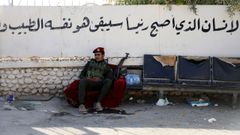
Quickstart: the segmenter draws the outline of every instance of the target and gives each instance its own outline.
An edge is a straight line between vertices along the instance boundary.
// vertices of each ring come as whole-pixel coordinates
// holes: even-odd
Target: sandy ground
[[[69,106],[63,99],[53,98],[52,100],[43,102],[37,101],[15,101],[14,106],[19,109],[8,110],[4,110],[4,101],[0,101],[0,134],[3,135],[75,135],[96,135],[101,134],[106,135],[110,134],[129,135],[208,135],[240,135],[240,109],[233,110],[229,105],[219,103],[219,106],[197,107],[192,107],[183,102],[177,103],[174,105],[161,107],[157,106],[152,103],[141,103],[125,102],[118,108],[126,110],[129,113],[133,113],[132,115],[110,114],[89,114],[83,115],[79,114],[77,109]],[[211,118],[215,118],[217,122],[209,123],[207,120]],[[29,110],[24,110],[28,107]]]

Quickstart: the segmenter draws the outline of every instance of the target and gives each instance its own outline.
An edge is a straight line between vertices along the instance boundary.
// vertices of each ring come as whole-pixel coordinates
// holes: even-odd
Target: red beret
[[[105,52],[104,53],[104,48],[100,47],[99,47],[95,49],[94,48],[93,53],[95,53],[100,52],[104,54]]]

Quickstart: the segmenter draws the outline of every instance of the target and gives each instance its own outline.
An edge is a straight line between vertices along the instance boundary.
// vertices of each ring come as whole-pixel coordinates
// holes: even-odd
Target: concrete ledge
[[[9,68],[22,68],[41,67],[81,67],[85,65],[86,63],[90,58],[91,57],[77,57],[59,58],[42,58],[38,57],[24,58],[17,58],[7,57],[5,58],[0,58],[0,69]],[[124,63],[124,65],[142,65],[143,63],[143,58],[141,57],[134,57],[127,59]],[[114,64],[118,64],[121,59],[121,57],[110,57],[108,58],[107,58],[109,63]]]

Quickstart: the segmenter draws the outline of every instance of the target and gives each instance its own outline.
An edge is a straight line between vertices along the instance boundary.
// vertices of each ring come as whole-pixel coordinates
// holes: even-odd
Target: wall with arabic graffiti
[[[52,56],[57,57],[86,56],[92,55],[92,50],[98,46],[102,46],[106,48],[108,57],[112,57],[123,56],[124,52],[129,52],[132,57],[140,57],[147,53],[154,54],[183,55],[214,56],[223,56],[240,57],[240,29],[239,27],[240,15],[229,17],[224,6],[198,6],[198,15],[193,14],[186,6],[173,6],[171,11],[165,6],[92,6],[90,7],[0,7],[0,56],[3,57],[9,56],[14,57],[29,57],[33,56],[46,57]]]

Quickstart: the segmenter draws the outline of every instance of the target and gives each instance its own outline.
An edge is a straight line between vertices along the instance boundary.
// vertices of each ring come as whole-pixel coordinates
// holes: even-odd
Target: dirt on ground
[[[61,98],[54,98],[49,101],[15,101],[10,105],[3,100],[0,101],[0,134],[3,135],[79,135],[96,135],[101,134],[106,135],[110,134],[133,135],[161,135],[216,135],[240,135],[240,111],[239,106],[237,109],[233,110],[229,104],[224,101],[222,102],[217,100],[207,107],[193,107],[181,100],[177,100],[173,98],[168,99],[174,103],[171,105],[159,107],[155,105],[155,101],[135,100],[132,97],[130,101],[123,102],[117,109],[126,111],[128,114],[104,113],[97,113],[79,114],[78,109],[70,106]]]

